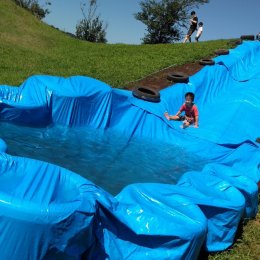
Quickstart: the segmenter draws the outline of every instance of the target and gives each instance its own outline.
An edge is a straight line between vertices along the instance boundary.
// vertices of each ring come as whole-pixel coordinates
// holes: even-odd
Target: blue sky
[[[204,31],[201,40],[227,39],[232,38],[238,38],[242,35],[252,34],[256,35],[260,30],[260,0],[210,0],[210,3],[201,6],[196,10],[199,20],[204,22]],[[139,44],[144,36],[146,27],[134,18],[133,14],[140,11],[139,0],[98,0],[98,7],[97,14],[99,14],[103,21],[108,23],[107,36],[108,43],[116,43]],[[83,0],[51,0],[52,4],[49,8],[51,12],[43,21],[47,23],[67,32],[75,33],[76,24],[83,18],[80,8],[80,3]],[[38,2],[44,2],[44,0]],[[195,33],[192,38],[194,38]]]

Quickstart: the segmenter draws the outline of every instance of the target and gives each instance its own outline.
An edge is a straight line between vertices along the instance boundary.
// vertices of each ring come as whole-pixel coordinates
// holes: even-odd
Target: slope
[[[203,57],[211,56],[216,49],[229,47],[229,40],[222,40],[188,44],[135,45],[117,44],[95,44],[75,39],[70,37],[64,33],[38,20],[27,11],[14,4],[12,0],[0,0],[0,53],[1,57],[0,76],[0,84],[18,85],[31,75],[40,74],[44,74],[68,77],[74,75],[83,75],[93,77],[105,82],[115,87],[124,87],[127,82],[134,81],[147,75],[167,67],[179,65],[198,60]]]

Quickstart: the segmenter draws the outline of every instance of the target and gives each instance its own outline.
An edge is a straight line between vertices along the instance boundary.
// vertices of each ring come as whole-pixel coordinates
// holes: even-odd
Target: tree
[[[35,16],[39,19],[41,20],[42,19],[48,14],[50,13],[48,9],[41,6],[40,5],[38,1],[39,0],[14,0],[16,4],[28,10]],[[46,0],[45,2],[45,6],[51,5],[51,2]]]
[[[182,36],[182,28],[187,28],[187,22],[189,18],[191,9],[196,8],[200,5],[209,2],[209,0],[160,0],[162,1],[154,0],[144,0],[140,2],[141,11],[135,14],[134,13],[135,18],[143,23],[147,26],[147,33],[142,40],[144,44],[170,43],[175,41],[179,41]]]
[[[88,10],[85,9],[86,5],[81,3],[81,10],[84,18],[77,24],[76,29],[76,37],[80,39],[92,42],[102,43],[106,43],[107,42],[106,37],[106,33],[107,25],[108,24],[104,25],[102,20],[101,20],[99,15],[96,15],[97,5],[97,0],[89,0],[89,5]]]

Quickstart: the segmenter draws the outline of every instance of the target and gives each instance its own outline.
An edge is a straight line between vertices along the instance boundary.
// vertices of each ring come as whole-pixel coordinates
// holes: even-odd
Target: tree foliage
[[[144,0],[140,2],[141,11],[135,14],[134,13],[135,18],[145,24],[147,28],[147,33],[142,40],[146,44],[169,43],[176,41],[179,41],[182,36],[182,29],[187,27],[187,22],[190,16],[190,12],[193,8],[197,8],[199,5],[210,2],[207,0],[160,0],[162,1],[154,0]]]
[[[76,29],[76,37],[80,39],[92,42],[101,43],[105,43],[107,42],[106,35],[107,24],[104,25],[104,22],[101,20],[99,15],[96,15],[97,5],[97,0],[89,0],[89,5],[87,10],[85,9],[86,5],[87,4],[81,4],[81,10],[84,18],[77,24]]]
[[[38,0],[14,0],[15,3],[23,8],[27,9],[28,10],[35,16],[39,19],[41,20],[42,19],[48,14],[50,13],[48,9],[41,6],[40,5]],[[45,6],[51,5],[51,2],[46,0],[45,2]]]

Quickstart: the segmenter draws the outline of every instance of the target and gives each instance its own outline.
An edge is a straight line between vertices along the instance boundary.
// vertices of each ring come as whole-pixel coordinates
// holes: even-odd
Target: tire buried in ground
[[[167,79],[174,82],[179,83],[187,83],[189,82],[189,78],[186,74],[180,73],[170,73],[172,74],[168,74]]]
[[[225,49],[218,49],[220,50],[216,50],[214,53],[217,55],[228,55],[229,54],[229,50]]]
[[[249,40],[254,41],[255,40],[255,36],[253,35],[241,35],[240,39],[243,40]]]
[[[211,59],[201,59],[200,61],[199,59],[199,64],[202,65],[214,65],[215,63],[215,61]]]
[[[132,93],[134,97],[147,101],[152,102],[160,102],[160,95],[159,91],[153,89],[149,87],[143,86],[139,86],[135,87]]]
[[[242,44],[242,40],[240,39],[234,42],[236,43],[234,44],[238,45]]]

